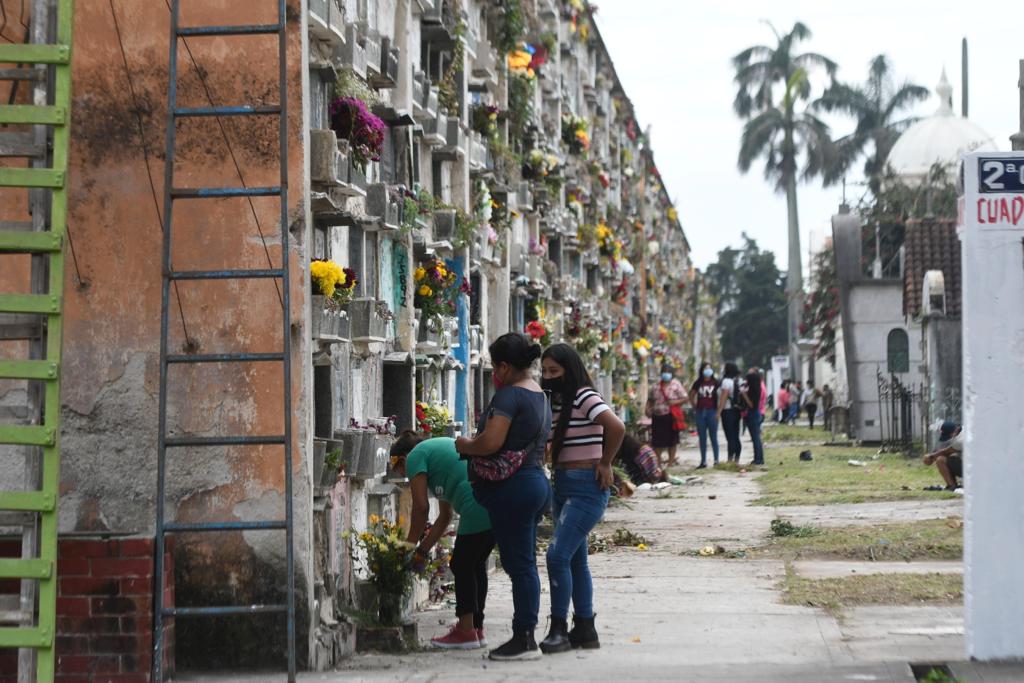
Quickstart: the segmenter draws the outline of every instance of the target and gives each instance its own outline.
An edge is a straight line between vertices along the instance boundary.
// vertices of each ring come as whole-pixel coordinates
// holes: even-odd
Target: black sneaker
[[[533,630],[528,632],[514,633],[511,639],[499,647],[489,652],[489,659],[497,661],[531,660],[540,658],[542,654],[535,640]]]
[[[704,463],[700,463],[695,469],[703,469],[707,467],[708,466]]]

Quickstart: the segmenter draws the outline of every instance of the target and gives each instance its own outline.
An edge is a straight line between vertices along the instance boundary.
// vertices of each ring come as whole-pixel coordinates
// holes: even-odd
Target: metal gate
[[[279,0],[276,24],[179,27],[180,0],[171,0],[171,15],[166,153],[164,186],[163,277],[161,321],[157,517],[153,681],[162,682],[163,626],[164,618],[200,618],[214,616],[286,613],[287,619],[288,681],[294,681],[296,668],[292,490],[291,369],[289,270],[287,104],[286,37],[286,0]],[[285,604],[271,604],[171,607],[163,605],[165,535],[178,532],[199,533],[235,532],[253,530],[281,530],[285,532],[287,584]],[[262,445],[283,445],[285,484],[285,519],[265,521],[212,521],[196,523],[169,522],[165,520],[165,476],[168,450],[195,447]],[[250,363],[255,362],[281,363],[283,371],[283,433],[270,435],[168,436],[168,370],[170,365],[205,363]],[[283,348],[277,352],[211,354],[170,353],[168,348],[172,285],[178,281],[203,282],[262,278],[280,281]],[[174,203],[179,200],[199,201],[231,197],[277,197],[280,203],[280,239],[282,259],[279,267],[263,269],[175,270],[172,261]],[[280,185],[272,187],[213,187],[187,188],[175,186],[176,121],[188,117],[232,117],[237,116],[276,116],[279,120]],[[179,42],[192,38],[249,36],[277,35],[279,94],[278,104],[258,106],[243,104],[227,106],[178,107],[177,99],[177,63]]]
[[[919,387],[917,391],[901,382],[895,374],[886,376],[877,370],[877,382],[880,417],[881,449],[886,452],[901,452],[910,454],[914,449],[915,419],[923,420],[922,402],[923,388]]]

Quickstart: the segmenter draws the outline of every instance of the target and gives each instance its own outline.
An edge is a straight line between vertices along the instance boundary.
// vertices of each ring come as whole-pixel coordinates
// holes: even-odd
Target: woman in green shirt
[[[416,553],[424,558],[433,545],[446,533],[451,521],[453,511],[459,514],[459,523],[450,565],[455,580],[456,614],[458,621],[445,636],[433,638],[430,642],[436,647],[447,649],[473,649],[486,647],[483,625],[487,588],[487,562],[495,542],[488,513],[476,501],[468,480],[467,460],[460,460],[452,438],[425,439],[413,431],[405,431],[397,438],[390,451],[393,471],[409,479],[412,497],[411,519],[408,541],[417,545]],[[439,514],[426,533],[429,509],[428,496],[432,493],[438,499],[440,506]]]

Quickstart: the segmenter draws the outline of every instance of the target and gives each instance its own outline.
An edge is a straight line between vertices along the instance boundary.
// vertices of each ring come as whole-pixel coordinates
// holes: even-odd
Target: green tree
[[[861,85],[852,85],[839,82],[833,83],[814,104],[815,108],[831,113],[838,112],[852,116],[856,121],[855,131],[836,141],[839,154],[836,166],[829,173],[830,179],[842,174],[861,156],[865,157],[863,171],[873,194],[878,194],[889,153],[901,133],[918,119],[914,117],[899,118],[900,113],[908,107],[929,97],[929,89],[906,81],[897,84],[890,61],[883,53],[870,60],[867,80]]]
[[[828,183],[836,177],[831,171],[837,158],[837,152],[827,125],[816,116],[808,103],[812,90],[810,71],[823,69],[830,77],[835,76],[836,63],[815,52],[796,53],[797,44],[811,37],[811,31],[798,21],[789,32],[781,35],[771,26],[776,39],[776,46],[756,45],[741,52],[733,58],[737,88],[734,109],[741,118],[747,119],[742,135],[738,160],[739,169],[745,174],[757,160],[763,160],[765,178],[775,184],[776,189],[786,194],[788,218],[788,260],[786,294],[790,303],[786,328],[790,354],[795,355],[795,343],[803,312],[803,286],[797,198],[797,181],[823,176]],[[781,85],[781,99],[776,99],[776,87]]]
[[[783,277],[775,262],[774,252],[760,250],[755,240],[743,233],[744,243],[740,249],[728,247],[720,251],[717,262],[709,266],[706,272],[710,288],[720,292],[718,302],[720,313],[717,324],[721,337],[722,356],[727,359],[741,359],[748,366],[770,367],[770,357],[785,348],[787,340],[786,323],[787,302]]]

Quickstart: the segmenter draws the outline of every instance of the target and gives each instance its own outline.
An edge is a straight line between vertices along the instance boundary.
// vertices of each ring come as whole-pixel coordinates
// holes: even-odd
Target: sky
[[[768,20],[784,33],[798,20],[806,24],[814,35],[799,47],[824,54],[839,63],[838,79],[855,83],[866,81],[869,59],[882,52],[890,57],[897,77],[934,89],[944,68],[953,87],[954,110],[960,111],[961,39],[966,37],[969,45],[969,118],[992,137],[1000,150],[1010,150],[1008,138],[1019,126],[1018,60],[1024,59],[1024,1],[998,0],[993,3],[966,3],[947,0],[860,0],[856,3],[815,0],[724,0],[696,3],[679,0],[597,0],[596,21],[642,129],[650,126],[655,158],[691,245],[694,264],[701,268],[716,260],[719,249],[739,245],[744,231],[774,253],[781,269],[787,266],[787,219],[785,197],[763,178],[763,165],[755,165],[746,176],[738,171],[736,162],[743,122],[731,110],[735,91],[732,56],[753,44],[775,44]],[[842,186],[824,188],[817,182],[798,187],[802,265],[806,273],[808,248],[818,246],[830,230],[830,219],[842,199]],[[848,177],[847,195],[852,205],[866,192],[859,172]],[[854,124],[846,118],[829,118],[834,138],[851,132]],[[935,95],[907,113],[927,117],[939,107]]]

